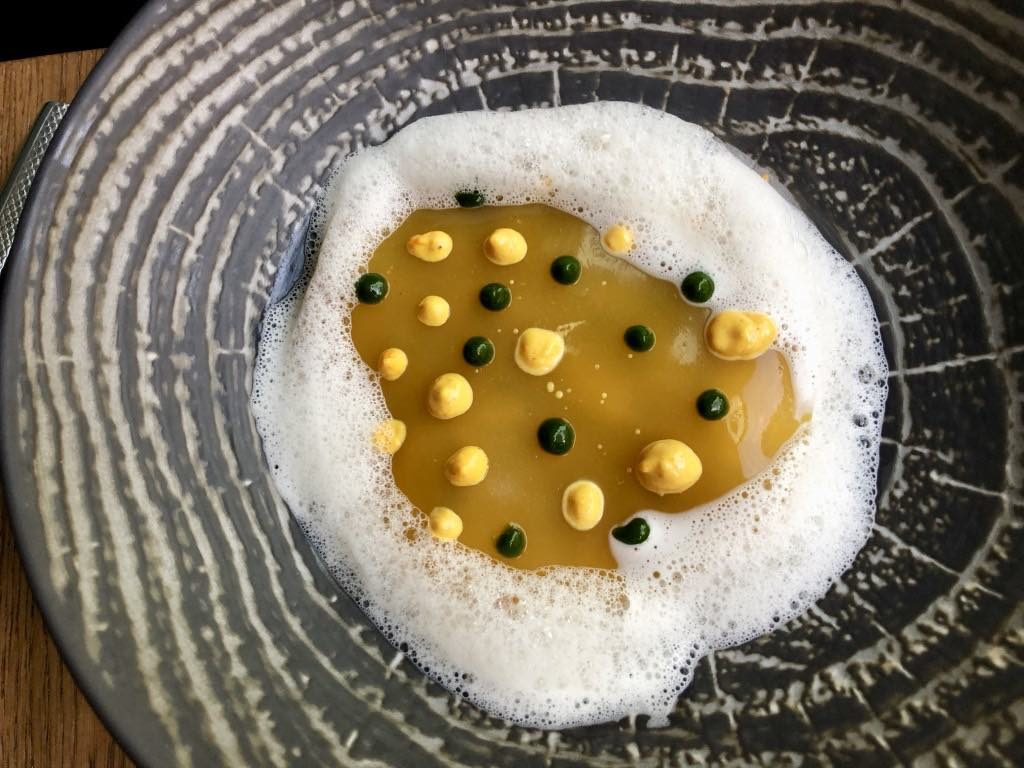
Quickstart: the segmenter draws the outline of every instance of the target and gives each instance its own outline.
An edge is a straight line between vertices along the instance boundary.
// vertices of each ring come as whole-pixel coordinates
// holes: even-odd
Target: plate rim
[[[174,1],[148,0],[121,30],[90,71],[71,101],[68,109],[42,159],[27,196],[0,281],[0,489],[19,559],[47,634],[81,694],[121,749],[135,765],[142,767],[154,764],[145,755],[142,731],[132,727],[130,714],[118,708],[111,692],[105,691],[92,662],[86,658],[81,638],[61,619],[59,602],[46,571],[52,562],[40,553],[33,539],[32,526],[38,523],[39,507],[23,499],[28,495],[16,492],[16,486],[24,487],[26,482],[20,479],[21,451],[14,449],[14,439],[3,439],[3,435],[17,433],[17,383],[9,373],[9,360],[21,352],[21,344],[12,344],[23,323],[19,316],[25,301],[27,273],[32,250],[30,234],[49,226],[53,218],[41,203],[45,187],[62,185],[69,177],[69,167],[59,160],[80,149],[86,131],[97,122],[88,115],[88,109],[139,40],[160,28],[164,17],[169,18]]]

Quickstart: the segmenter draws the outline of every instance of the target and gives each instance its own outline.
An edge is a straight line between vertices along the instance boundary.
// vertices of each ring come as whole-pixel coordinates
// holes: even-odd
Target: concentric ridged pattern
[[[1024,24],[1008,0],[872,0],[865,2],[541,3],[214,0],[151,5],[114,47],[75,105],[38,183],[24,236],[4,277],[2,394],[5,487],[38,595],[74,670],[126,746],[145,764],[568,765],[736,763],[1010,765],[1024,756],[1024,626],[1021,615],[1024,556],[1020,394],[1024,355],[1024,113]],[[640,100],[706,126],[774,171],[834,243],[859,265],[878,302],[893,367],[876,532],[853,567],[816,609],[784,630],[705,660],[667,730],[627,723],[554,734],[511,729],[450,698],[390,649],[319,568],[269,481],[247,405],[256,330],[279,258],[330,170],[346,153],[429,113],[597,100]]]

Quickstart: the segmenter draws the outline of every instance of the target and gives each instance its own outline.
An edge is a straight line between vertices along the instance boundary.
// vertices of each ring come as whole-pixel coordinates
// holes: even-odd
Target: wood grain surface
[[[73,680],[46,630],[30,589],[14,542],[7,514],[0,496],[0,764],[6,768],[35,767],[90,766],[118,768],[132,764],[97,717]],[[0,181],[5,179],[43,103],[49,100],[70,101],[103,52],[94,50],[0,63]]]

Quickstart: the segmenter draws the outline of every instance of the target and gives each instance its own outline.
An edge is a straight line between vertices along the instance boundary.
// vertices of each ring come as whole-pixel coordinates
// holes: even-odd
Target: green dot
[[[525,551],[527,544],[527,539],[526,534],[522,527],[514,523],[509,523],[503,531],[498,537],[495,544],[497,551],[504,557],[512,559],[519,557]]]
[[[624,341],[631,349],[637,352],[644,352],[648,351],[654,347],[656,339],[654,331],[648,327],[643,325],[634,325],[627,328],[624,334]]]
[[[361,303],[370,304],[377,304],[384,300],[389,291],[389,287],[388,282],[385,277],[377,273],[368,273],[361,276],[357,281],[355,285],[357,298]]]
[[[485,202],[485,197],[479,190],[462,190],[454,194],[455,200],[460,207],[469,208],[481,207]]]
[[[564,255],[556,258],[551,262],[550,272],[554,280],[560,284],[565,285],[573,285],[579,281],[582,273],[582,266],[580,262],[576,257],[569,255]]]
[[[636,517],[626,524],[612,529],[612,535],[619,541],[625,544],[633,546],[644,543],[648,539],[650,532],[650,527],[646,520],[640,517]]]
[[[726,416],[729,410],[729,404],[725,395],[720,391],[716,389],[707,389],[698,396],[696,403],[697,410],[701,417],[707,420],[718,420]]]
[[[493,343],[485,337],[481,336],[475,336],[468,339],[463,346],[463,357],[468,364],[475,367],[482,367],[488,365],[493,361],[495,354],[495,349]]]
[[[505,285],[501,283],[489,283],[480,290],[479,297],[481,304],[487,309],[493,311],[500,311],[506,309],[509,305],[511,301],[511,293],[509,288]]]
[[[707,302],[712,296],[714,292],[715,286],[711,276],[704,272],[700,271],[696,271],[687,275],[682,282],[681,289],[684,296],[689,302],[700,304]]]
[[[575,440],[575,432],[569,421],[554,416],[543,421],[539,427],[537,434],[540,445],[546,452],[556,455],[563,455],[573,448]]]

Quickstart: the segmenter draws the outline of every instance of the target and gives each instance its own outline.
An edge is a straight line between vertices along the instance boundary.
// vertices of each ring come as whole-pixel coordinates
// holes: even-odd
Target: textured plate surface
[[[1024,113],[1024,23],[1013,0],[870,0],[863,2],[625,2],[517,3],[356,0],[207,0],[150,4],[111,50],[77,100],[42,170],[4,277],[2,300],[2,438],[4,487],[37,596],[73,670],[121,741],[144,764],[499,766],[734,763],[1011,765],[1024,759],[1024,547],[1020,397],[1024,367]],[[305,218],[325,176],[345,154],[430,113],[582,102],[594,99],[639,100],[706,126],[768,167],[869,282],[881,315],[892,368],[876,531],[853,568],[814,610],[775,634],[705,659],[666,730],[628,722],[555,734],[510,728],[453,699],[401,659],[322,572],[269,481],[247,404],[256,332],[280,256]]]

